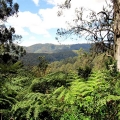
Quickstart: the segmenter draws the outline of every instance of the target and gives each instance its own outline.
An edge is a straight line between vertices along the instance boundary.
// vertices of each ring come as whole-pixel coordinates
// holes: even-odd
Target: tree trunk
[[[115,44],[114,52],[115,58],[117,62],[117,68],[119,72],[120,70],[120,0],[113,0],[114,8],[114,46]]]

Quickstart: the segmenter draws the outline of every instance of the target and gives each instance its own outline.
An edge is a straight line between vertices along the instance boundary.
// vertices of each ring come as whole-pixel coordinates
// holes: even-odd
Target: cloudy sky
[[[63,0],[15,0],[13,1],[18,3],[20,7],[18,15],[18,17],[12,17],[8,19],[8,23],[12,26],[15,27],[16,33],[17,34],[22,35],[23,38],[22,39],[20,43],[20,45],[27,46],[38,43],[48,43],[59,44],[57,40],[55,39],[56,35],[56,32],[58,28],[65,28],[66,26],[65,22],[73,19],[74,13],[76,7],[84,7],[92,9],[98,11],[100,11],[105,3],[105,0],[72,0],[71,5],[71,9],[67,10],[64,12],[64,16],[60,17],[57,16],[58,7],[57,5],[62,3],[65,1]],[[66,40],[61,40],[61,44],[69,44],[82,43],[86,41],[82,40],[78,40],[76,41],[68,39]]]

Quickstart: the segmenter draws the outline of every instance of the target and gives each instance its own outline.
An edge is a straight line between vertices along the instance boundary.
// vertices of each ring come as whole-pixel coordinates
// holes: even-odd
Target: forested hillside
[[[66,51],[75,50],[79,50],[81,48],[87,51],[89,50],[91,45],[89,44],[76,44],[68,45],[64,45],[60,44],[62,45],[48,44],[36,44],[28,47],[24,47],[27,53],[54,53],[63,51],[68,50]]]
[[[46,60],[50,63],[50,62],[59,61],[63,59],[65,59],[71,57],[77,56],[77,54],[75,52],[66,50],[65,51],[61,52],[63,51],[59,52],[51,53],[25,53],[27,54],[20,59],[23,63],[25,65],[30,65],[31,66],[40,64],[39,63],[39,59],[38,61],[39,56],[45,56]]]
[[[41,56],[45,56],[46,60],[50,63],[50,62],[59,61],[63,59],[69,58],[70,57],[74,57],[78,55],[73,51],[75,50],[79,50],[81,48],[87,52],[89,51],[91,44],[80,44],[66,45],[62,45],[46,44],[35,44],[37,45],[33,45],[29,47],[25,47],[26,51],[26,55],[21,58],[20,60],[22,60],[25,66],[26,65],[37,65],[39,62],[38,57]]]

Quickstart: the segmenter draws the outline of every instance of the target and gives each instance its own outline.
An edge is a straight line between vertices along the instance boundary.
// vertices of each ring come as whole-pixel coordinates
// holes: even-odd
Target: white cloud
[[[98,11],[101,10],[101,9],[105,3],[105,0],[75,0],[71,0],[71,7],[74,8],[79,7],[83,7]],[[65,0],[46,0],[47,2],[48,3],[56,6],[65,2]],[[106,0],[109,4],[110,2],[110,0]]]
[[[66,18],[62,16],[63,17],[58,17],[57,14],[58,8],[57,7],[53,7],[53,8],[44,9],[40,9],[39,12],[39,13],[42,17],[44,26],[46,29],[57,28],[65,27],[65,24]]]
[[[92,9],[98,12],[99,11],[100,11],[105,3],[105,0],[72,0],[71,3],[71,8],[68,10],[63,10],[63,16],[59,17],[57,15],[58,10],[59,10],[57,5],[63,3],[64,3],[65,0],[46,0],[47,2],[48,3],[54,5],[53,8],[40,9],[38,12],[38,14],[34,14],[29,11],[21,12],[20,11],[17,18],[15,17],[10,17],[8,21],[8,22],[11,26],[15,27],[16,31],[16,33],[21,35],[24,36],[29,36],[28,38],[30,41],[29,45],[34,43],[37,42],[36,37],[30,37],[30,35],[31,33],[39,35],[41,35],[46,38],[46,40],[51,37],[50,33],[47,31],[53,28],[65,28],[66,26],[66,21],[72,21],[75,16],[74,12],[76,7],[83,7],[87,8]],[[37,6],[39,2],[39,0],[33,0],[33,1]],[[55,35],[54,37],[56,37]],[[25,43],[24,41],[23,43]]]
[[[8,23],[9,22],[12,24],[23,27],[35,26],[39,24],[41,24],[42,20],[40,18],[37,14],[34,14],[28,11],[24,11],[26,12],[20,12],[18,13],[18,17],[11,17],[8,19]]]
[[[28,46],[32,45],[36,43],[38,43],[37,38],[33,36],[30,36],[30,38],[29,36],[27,40],[23,39],[22,40],[20,44],[22,46]]]
[[[38,14],[34,14],[28,11],[23,12],[19,12],[18,17],[10,17],[8,21],[8,23],[16,28],[16,33],[18,33],[24,35],[28,35],[28,32],[23,29],[26,28],[31,32],[37,34],[48,36],[50,36],[48,29],[55,28],[64,28],[66,26],[65,22],[68,21],[73,20],[74,16],[75,18],[74,12],[76,7],[85,6],[83,7],[88,7],[97,11],[101,10],[103,6],[104,0],[72,0],[71,3],[71,9],[63,11],[64,15],[60,17],[56,16],[59,9],[58,10],[57,3],[62,3],[66,0],[47,0],[48,3],[56,5],[52,8],[42,9],[39,10],[39,16]],[[40,1],[38,0],[34,0],[35,3],[37,3]]]
[[[32,0],[35,4],[37,7],[39,4],[39,0]]]
[[[61,4],[62,4],[66,1],[64,0],[46,0],[48,4],[56,5]]]
[[[29,36],[29,40],[35,40],[37,38],[35,36],[31,36],[30,38]]]
[[[28,35],[30,36],[26,39],[27,38],[23,38],[19,45],[24,46],[28,46],[39,43],[45,44],[43,43],[51,43],[52,42],[54,44],[58,44],[58,42],[54,39],[52,38],[46,39],[46,37],[39,37],[31,35]]]
[[[63,11],[63,16],[59,17],[58,18],[57,13],[59,10],[57,6],[57,4],[64,3],[65,0],[48,0],[46,1],[50,4],[53,4],[54,6],[53,8],[41,9],[39,10],[39,14],[41,15],[43,22],[43,24],[46,29],[57,28],[62,28],[60,27],[64,28],[66,26],[65,22],[68,21],[72,21],[75,16],[74,11],[75,13],[75,8],[78,7],[83,7],[91,9],[98,12],[101,10],[102,10],[103,6],[104,4],[105,6],[105,0],[72,0],[71,3],[71,8],[67,10],[68,9],[64,10]]]
[[[21,27],[19,27],[15,26],[15,30],[16,32],[15,33],[19,35],[23,35],[26,36],[30,34]]]
[[[12,26],[15,27],[16,31],[16,33],[18,33],[22,35],[28,35],[24,28],[27,28],[30,32],[41,35],[49,35],[48,31],[46,30],[43,24],[43,22],[40,17],[39,15],[31,13],[32,12],[27,11],[25,12],[19,12],[17,19],[16,17],[11,17],[8,19],[8,23]]]

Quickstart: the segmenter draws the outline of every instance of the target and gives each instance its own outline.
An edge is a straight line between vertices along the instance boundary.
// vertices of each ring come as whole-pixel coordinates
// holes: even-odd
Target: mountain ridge
[[[46,60],[50,63],[56,61],[58,61],[69,58],[69,57],[73,57],[77,56],[76,52],[73,51],[75,50],[79,50],[81,47],[84,51],[88,52],[86,51],[89,51],[91,45],[89,44],[77,44],[67,45],[63,45],[47,44],[37,44],[27,47],[25,47],[26,51],[26,55],[21,58],[21,59],[25,65],[33,65],[31,66],[38,65],[39,63],[39,56],[45,56]]]
[[[53,44],[51,43],[47,43],[43,44],[39,43],[40,44],[36,44],[26,47],[23,48],[25,49],[27,53],[54,53],[59,52],[65,50],[77,50],[81,48],[85,50],[86,51],[88,51],[90,48],[91,44],[86,43],[78,44],[64,45],[60,44],[60,45]]]

